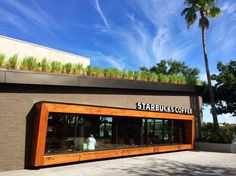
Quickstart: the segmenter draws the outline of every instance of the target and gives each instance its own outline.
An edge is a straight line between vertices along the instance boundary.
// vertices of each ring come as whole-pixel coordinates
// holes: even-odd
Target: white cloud
[[[180,16],[181,8],[183,4],[175,1],[171,1],[171,3],[164,3],[160,0],[140,1],[135,1],[135,4],[140,8],[139,13],[143,13],[148,20],[142,20],[137,16],[137,12],[126,11],[126,15],[122,16],[127,18],[125,26],[119,25],[113,22],[112,25],[108,24],[107,19],[102,11],[98,0],[96,0],[94,5],[105,25],[104,27],[100,25],[95,25],[97,31],[106,35],[109,35],[118,40],[117,43],[119,43],[123,46],[123,50],[130,54],[133,62],[129,62],[137,67],[145,66],[148,67],[152,66],[161,59],[167,59],[171,58],[184,60],[187,59],[187,55],[192,51],[197,42],[194,42],[199,39],[189,37],[192,35],[195,35],[196,26],[193,27],[193,30],[188,31],[185,23],[183,18]],[[130,5],[133,6],[134,1],[129,1]],[[180,31],[179,33],[175,33],[176,29]],[[150,24],[153,24],[152,28],[150,28]],[[181,25],[178,24],[182,21]]]
[[[103,65],[103,67],[107,67],[110,68],[112,67],[120,69],[118,70],[123,70],[121,69],[125,68],[125,63],[123,58],[119,58],[112,55],[102,53],[101,51],[93,51],[85,50],[87,51],[82,51],[86,53],[86,56],[90,58],[93,66],[96,66]]]
[[[22,19],[16,15],[13,14],[1,8],[0,9],[0,13],[1,19],[0,17],[0,22],[9,24],[14,26],[18,28],[18,30],[20,30],[26,33],[30,31],[29,30],[26,26],[26,22]]]
[[[18,20],[19,19],[26,21],[28,20],[32,22],[36,27],[46,31],[51,35],[54,36],[53,28],[54,29],[59,26],[58,25],[56,21],[52,18],[50,17],[48,13],[41,8],[35,1],[30,1],[32,2],[27,3],[27,5],[19,1],[14,0],[10,0],[5,2],[11,7],[17,10],[20,14],[20,16],[18,16]]]
[[[232,57],[232,53],[234,53],[233,57],[235,57],[236,37],[235,38],[236,28],[236,2],[232,2],[226,1],[228,2],[223,2],[218,6],[222,9],[223,15],[221,15],[216,19],[211,21],[211,27],[207,35],[209,36],[208,39],[207,43],[209,47],[208,46],[210,53],[209,51],[210,58],[214,59],[215,62],[216,58],[218,60],[227,60],[232,59],[227,57]]]
[[[138,1],[137,5],[138,5],[150,22],[157,28],[158,28],[161,26],[170,24],[172,21],[173,16],[180,14],[179,7],[181,7],[182,3],[182,2],[180,3],[179,1],[173,0],[167,3],[164,3],[163,0],[151,0],[145,1],[147,0],[141,0],[143,1]]]
[[[102,10],[101,9],[99,2],[99,0],[95,0],[95,7],[100,16],[104,23],[104,24],[108,30],[110,30],[110,26],[109,25],[107,19],[104,14]]]

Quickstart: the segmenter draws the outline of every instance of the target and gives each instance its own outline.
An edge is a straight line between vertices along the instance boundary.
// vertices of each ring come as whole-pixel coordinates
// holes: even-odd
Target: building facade
[[[197,122],[201,115],[202,102],[201,97],[203,87],[199,86],[166,84],[162,83],[113,79],[59,75],[46,73],[37,73],[29,72],[0,70],[0,132],[1,136],[0,145],[0,171],[36,167],[115,157],[130,156],[142,154],[147,154],[192,149],[193,147],[195,132],[197,128]],[[89,143],[91,135],[96,140],[93,144]],[[95,145],[91,149],[90,145]]]
[[[19,62],[21,60],[25,57],[31,56],[39,60],[46,58],[49,62],[56,61],[63,63],[68,63],[77,64],[79,63],[86,67],[90,65],[90,59],[85,57],[73,54],[63,51],[58,50],[35,44],[15,39],[0,35],[0,52],[8,57],[10,57],[16,54],[18,55]]]

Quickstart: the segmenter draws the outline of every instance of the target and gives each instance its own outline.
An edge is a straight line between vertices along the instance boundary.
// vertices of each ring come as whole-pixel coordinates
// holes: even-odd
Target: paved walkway
[[[21,170],[4,172],[0,172],[0,176],[109,176],[143,176],[166,175],[164,176],[173,175],[193,175],[195,176],[204,175],[208,176],[213,175],[231,176],[236,176],[236,154],[208,152],[186,151],[181,152],[175,152],[158,154],[141,156],[126,158],[113,159],[100,161],[82,163],[56,167],[45,168],[38,170]]]

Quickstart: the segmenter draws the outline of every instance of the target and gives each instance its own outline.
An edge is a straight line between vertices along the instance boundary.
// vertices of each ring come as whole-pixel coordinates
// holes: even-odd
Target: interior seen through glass
[[[50,113],[48,118],[47,139],[46,137],[45,155],[59,154],[62,153],[79,152],[99,150],[124,148],[135,147],[142,147],[160,145],[180,144],[185,143],[184,134],[184,121],[178,120],[151,119],[145,118],[140,118],[111,116],[93,115],[72,114]]]

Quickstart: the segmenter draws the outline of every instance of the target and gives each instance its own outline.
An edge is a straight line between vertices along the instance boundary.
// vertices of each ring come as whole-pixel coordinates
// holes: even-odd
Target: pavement
[[[42,168],[38,170],[19,170],[3,172],[0,172],[0,176],[109,176],[151,176],[162,175],[166,176],[171,175],[191,175],[195,176],[204,175],[209,176],[214,175],[231,176],[236,176],[236,154],[230,153],[202,152],[204,151],[182,151],[178,152],[174,152],[139,156],[125,158],[111,159],[99,161],[88,162],[68,165],[62,166]]]

